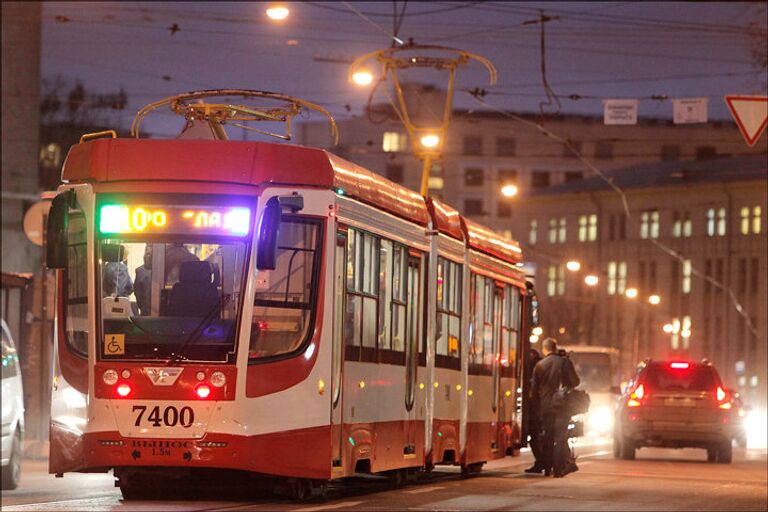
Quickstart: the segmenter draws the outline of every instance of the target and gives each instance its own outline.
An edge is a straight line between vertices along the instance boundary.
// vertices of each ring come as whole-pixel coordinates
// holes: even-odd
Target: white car
[[[20,481],[22,450],[22,439],[24,431],[24,413],[22,379],[17,352],[5,320],[0,320],[2,355],[1,365],[2,379],[2,399],[1,403],[2,415],[2,438],[0,455],[2,490],[11,490],[17,487]]]

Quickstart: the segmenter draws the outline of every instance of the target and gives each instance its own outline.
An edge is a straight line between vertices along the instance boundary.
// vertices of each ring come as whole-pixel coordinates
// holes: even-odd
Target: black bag
[[[562,388],[555,393],[552,400],[554,408],[570,417],[576,415],[586,413],[589,409],[591,400],[587,392],[582,390],[576,389]]]

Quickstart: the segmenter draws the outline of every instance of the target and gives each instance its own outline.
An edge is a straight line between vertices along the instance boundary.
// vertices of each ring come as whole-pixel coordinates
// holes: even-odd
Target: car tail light
[[[132,389],[130,385],[126,383],[121,383],[121,384],[117,386],[116,390],[118,395],[121,397],[127,397],[132,391]]]
[[[720,386],[716,387],[715,395],[716,399],[719,405],[718,406],[720,409],[729,410],[731,409],[732,405],[729,399],[728,393]]]
[[[211,392],[211,388],[206,384],[200,384],[195,388],[195,392],[198,397],[202,399],[205,399],[209,397]]]
[[[675,369],[687,369],[690,367],[690,363],[686,362],[671,362],[670,364],[670,368]]]
[[[726,397],[726,392],[719,385],[716,389],[716,398],[718,402],[722,402]]]
[[[645,389],[643,384],[639,384],[635,390],[630,394],[630,397],[627,403],[627,407],[637,407],[641,405],[641,401],[646,395]]]

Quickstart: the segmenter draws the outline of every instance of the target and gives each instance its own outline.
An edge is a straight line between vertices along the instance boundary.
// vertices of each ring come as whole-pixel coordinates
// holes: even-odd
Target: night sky
[[[71,82],[78,78],[90,93],[112,93],[124,88],[130,103],[118,120],[124,129],[139,106],[179,92],[220,87],[259,89],[289,94],[324,106],[338,119],[362,113],[369,93],[347,82],[348,61],[359,55],[392,46],[394,26],[393,11],[405,8],[398,31],[399,39],[458,48],[491,59],[499,73],[498,85],[489,88],[485,69],[476,62],[460,69],[454,106],[460,108],[483,108],[465,91],[477,87],[488,90],[484,100],[494,107],[519,112],[539,112],[539,103],[546,99],[542,81],[541,10],[553,19],[545,24],[545,52],[546,78],[553,93],[559,97],[563,114],[602,114],[602,99],[640,98],[639,117],[671,118],[671,101],[650,99],[656,95],[671,98],[709,97],[709,119],[731,119],[722,97],[727,94],[766,94],[766,70],[754,65],[753,49],[766,54],[766,4],[733,2],[694,3],[610,2],[406,2],[335,2],[290,2],[291,17],[280,23],[270,22],[264,14],[267,3],[233,2],[44,2],[42,77],[49,82],[59,75]],[[169,115],[149,119],[146,126],[155,133],[175,132]],[[385,102],[382,94],[374,101]]]

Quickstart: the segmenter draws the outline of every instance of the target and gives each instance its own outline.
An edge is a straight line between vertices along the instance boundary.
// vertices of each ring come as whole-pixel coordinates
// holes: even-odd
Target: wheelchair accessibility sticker
[[[106,334],[104,341],[104,351],[105,355],[125,355],[125,334]]]

